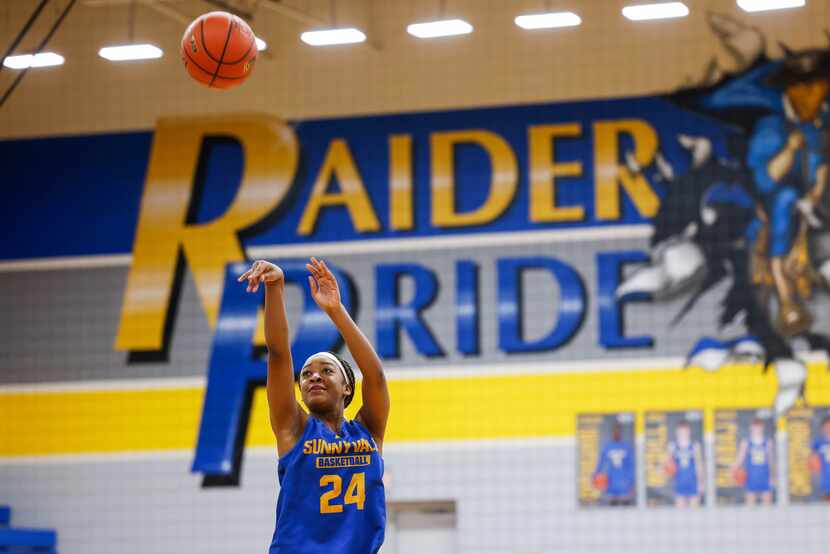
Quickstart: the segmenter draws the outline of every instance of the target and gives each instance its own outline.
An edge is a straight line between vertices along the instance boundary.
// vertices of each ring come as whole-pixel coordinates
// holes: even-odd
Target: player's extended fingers
[[[320,260],[320,265],[322,269],[323,274],[329,277],[334,278],[333,274],[326,264],[324,260]]]
[[[313,276],[309,275],[308,278],[309,285],[312,292],[312,294],[317,294],[318,290],[318,285],[316,281]]]
[[[264,280],[263,276],[261,275],[257,275],[254,279],[252,283],[252,291],[250,292],[256,292],[258,289],[260,285]]]
[[[248,283],[246,288],[247,292],[253,292],[253,287],[257,280],[257,279],[256,275],[252,274],[253,275],[248,276]]]
[[[247,279],[250,274],[251,274],[253,270],[253,266],[247,270],[238,277],[238,282],[242,282],[243,280]]]
[[[308,263],[307,262],[306,267],[311,274],[315,276],[317,276],[318,272],[317,270],[312,264]]]

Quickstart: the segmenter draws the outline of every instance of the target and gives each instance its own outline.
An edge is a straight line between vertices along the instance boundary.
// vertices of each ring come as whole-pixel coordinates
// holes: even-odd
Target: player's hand
[[[258,260],[253,263],[251,268],[238,277],[238,283],[248,279],[247,292],[256,292],[262,282],[267,286],[284,282],[284,274],[282,269],[275,264],[262,260]]]
[[[806,141],[805,137],[800,131],[796,129],[791,132],[788,138],[787,148],[793,151],[799,150],[801,148],[805,145]]]
[[[308,278],[312,296],[319,307],[329,315],[341,305],[341,300],[338,283],[334,275],[326,265],[324,261],[311,257],[309,262],[306,266],[311,274]]]

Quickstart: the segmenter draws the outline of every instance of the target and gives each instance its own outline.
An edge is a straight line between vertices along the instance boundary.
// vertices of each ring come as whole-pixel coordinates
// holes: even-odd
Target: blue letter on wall
[[[554,258],[535,257],[498,259],[498,295],[499,345],[502,350],[509,353],[542,351],[556,349],[569,341],[579,329],[584,318],[586,305],[585,287],[578,273],[570,266]],[[521,282],[522,272],[527,269],[544,269],[550,272],[558,282],[560,288],[558,321],[553,330],[543,338],[530,342],[524,340],[522,330],[522,320],[523,316]]]
[[[267,373],[266,362],[255,357],[252,343],[256,324],[258,307],[264,302],[264,290],[261,286],[258,294],[247,293],[244,285],[235,279],[249,267],[244,264],[229,264],[226,269],[222,302],[213,341],[198,441],[192,471],[205,474],[205,485],[238,485],[242,451],[254,387],[264,385]],[[334,349],[339,346],[340,336],[335,327],[314,302],[308,286],[305,261],[274,261],[283,268],[287,285],[299,286],[304,292],[303,311],[292,347],[292,358],[295,363],[301,363],[310,355],[318,351]],[[351,282],[345,273],[330,265],[340,285],[342,302],[348,311],[352,312]]]
[[[459,261],[456,265],[456,303],[457,325],[457,346],[460,353],[467,355],[479,354],[479,290],[478,265],[472,261]]]
[[[444,354],[431,331],[421,317],[420,312],[427,308],[436,298],[438,291],[438,281],[433,272],[422,266],[415,264],[394,264],[376,266],[376,324],[377,348],[382,358],[398,358],[400,354],[400,329],[405,329],[413,341],[417,350],[422,354],[431,357]],[[414,298],[407,304],[401,304],[399,296],[400,278],[408,275],[413,280],[414,288]]]
[[[648,262],[649,258],[646,253],[639,251],[627,251],[623,252],[603,253],[597,254],[599,309],[599,325],[600,343],[606,348],[641,348],[653,346],[653,338],[649,336],[625,337],[624,303],[649,300],[649,295],[641,293],[630,294],[622,298],[617,298],[616,293],[622,279],[622,271],[624,264]]]

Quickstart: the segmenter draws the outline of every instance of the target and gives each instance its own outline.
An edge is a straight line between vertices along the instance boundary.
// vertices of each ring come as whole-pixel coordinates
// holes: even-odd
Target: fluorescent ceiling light
[[[666,2],[668,3],[647,4],[627,6],[622,9],[622,13],[627,19],[636,21],[684,17],[689,15],[689,9],[683,2]]]
[[[111,61],[124,61],[160,58],[163,54],[162,50],[155,46],[150,44],[131,44],[127,45],[104,47],[99,50],[99,56]]]
[[[266,50],[267,46],[267,43],[259,37],[255,37],[255,41],[257,46],[257,51],[262,51]]]
[[[737,0],[737,4],[743,11],[752,12],[802,7],[806,4],[806,0]]]
[[[582,20],[577,14],[570,12],[552,12],[550,13],[544,13],[523,15],[517,16],[514,20],[515,24],[521,28],[530,30],[535,29],[566,27],[577,26],[581,24]]]
[[[13,69],[23,69],[31,67],[35,68],[62,65],[65,61],[64,57],[52,52],[42,52],[35,55],[30,54],[10,56],[3,59],[3,66]]]
[[[449,20],[441,20],[429,22],[410,24],[407,28],[408,33],[419,38],[432,38],[467,34],[473,32],[473,26],[464,20],[458,19],[451,19]]]
[[[366,34],[355,28],[341,28],[337,29],[331,29],[305,32],[301,34],[301,40],[306,43],[313,46],[320,46],[359,43],[366,41]]]

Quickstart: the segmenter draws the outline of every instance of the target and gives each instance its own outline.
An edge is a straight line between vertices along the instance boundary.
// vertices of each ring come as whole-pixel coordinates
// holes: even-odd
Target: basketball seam
[[[215,71],[208,86],[212,86],[218,74],[222,64],[222,61],[226,52],[229,41],[233,31],[234,21],[230,18],[228,31],[221,55]]]
[[[250,52],[255,43],[255,37],[250,43],[248,48],[241,58],[238,59],[234,61],[227,62],[223,62],[225,66],[226,65],[235,65],[245,60]]]
[[[213,75],[213,72],[207,70],[203,67],[195,60],[191,57],[189,53],[185,52],[185,54],[189,61],[193,63],[193,65],[208,75]],[[243,79],[247,76],[235,76],[237,77],[229,76],[217,75],[219,79],[232,80],[238,80]]]
[[[200,22],[200,31],[201,37],[202,47],[210,59],[218,63],[221,63],[221,61],[214,57],[210,52],[208,48],[205,40],[204,29],[204,18]]]

